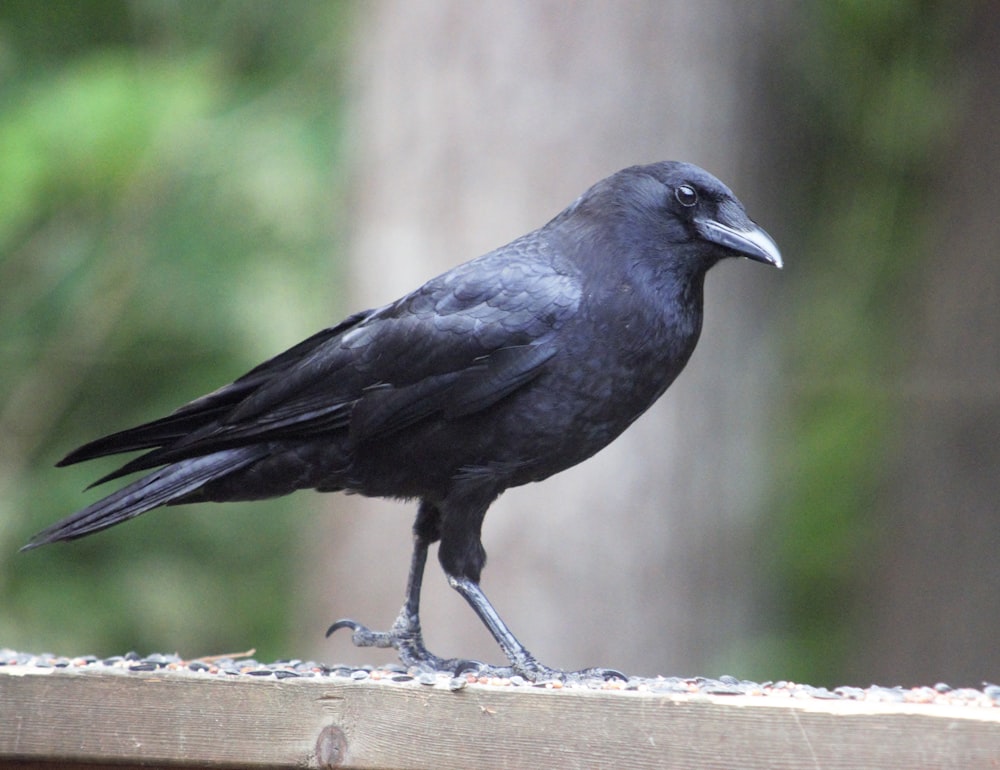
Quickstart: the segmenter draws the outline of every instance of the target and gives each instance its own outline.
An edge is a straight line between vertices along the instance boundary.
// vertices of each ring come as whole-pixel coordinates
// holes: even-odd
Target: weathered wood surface
[[[0,670],[0,767],[33,767],[44,761],[71,768],[77,763],[119,763],[197,767],[519,768],[523,767],[736,768],[824,768],[994,768],[1000,765],[1000,708],[745,696],[669,695],[639,692],[471,685],[453,692],[442,686],[328,678],[274,680],[177,672],[132,673],[53,670],[42,676],[37,669],[10,666]]]

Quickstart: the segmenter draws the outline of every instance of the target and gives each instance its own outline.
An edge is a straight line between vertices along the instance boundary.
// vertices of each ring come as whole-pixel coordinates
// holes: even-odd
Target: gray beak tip
[[[771,236],[762,228],[752,223],[750,229],[738,229],[713,219],[697,221],[698,229],[704,238],[732,250],[749,259],[772,265],[780,269],[784,266],[779,248]]]

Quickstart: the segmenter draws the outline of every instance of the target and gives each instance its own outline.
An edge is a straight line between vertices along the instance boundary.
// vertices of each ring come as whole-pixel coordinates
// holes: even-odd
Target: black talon
[[[352,632],[352,642],[359,647],[373,647],[382,648],[395,647],[391,635],[387,632],[373,631],[367,627],[351,619],[341,619],[330,626],[326,633],[326,638],[341,628],[350,628]]]
[[[608,668],[588,668],[575,673],[582,677],[601,678],[607,681],[618,679],[627,682],[629,678],[627,675],[617,670]]]
[[[456,666],[453,672],[453,676],[459,676],[465,673],[474,671],[479,672],[488,672],[491,668],[483,662],[469,659],[460,659],[455,661]]]
[[[330,625],[325,634],[325,638],[329,638],[334,632],[343,628],[351,628],[354,632],[365,627],[355,621],[348,619],[341,619]]]

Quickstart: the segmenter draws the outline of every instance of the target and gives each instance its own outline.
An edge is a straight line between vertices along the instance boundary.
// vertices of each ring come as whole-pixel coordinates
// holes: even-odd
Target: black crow
[[[511,662],[508,670],[532,680],[561,673],[541,665],[511,633],[478,586],[486,557],[479,533],[487,508],[507,488],[541,480],[585,460],[617,437],[665,391],[690,358],[702,328],[704,275],[720,258],[740,256],[781,267],[781,255],[772,238],[751,220],[731,190],[705,171],[688,163],[662,162],[627,168],[599,182],[543,227],[440,275],[394,303],[355,314],[260,365],[227,386],[195,400],[163,418],[94,441],[70,453],[59,466],[132,450],[148,450],[96,483],[139,471],[151,472],[38,534],[25,548],[86,536],[163,505],[261,499],[309,488],[420,501],[413,529],[414,548],[404,606],[389,632],[374,632],[352,620],[340,620],[329,629],[351,628],[355,645],[396,648],[403,662],[458,672],[469,662],[435,657],[424,647],[419,620],[419,597],[428,546],[439,541],[439,559],[450,585],[466,598]]]

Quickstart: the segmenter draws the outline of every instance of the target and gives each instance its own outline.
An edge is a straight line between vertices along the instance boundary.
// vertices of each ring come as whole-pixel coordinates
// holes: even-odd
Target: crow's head
[[[668,161],[652,164],[629,167],[597,183],[575,202],[563,215],[605,230],[619,244],[638,254],[668,253],[677,266],[685,264],[698,271],[706,269],[722,258],[740,256],[779,267],[783,264],[779,249],[769,234],[750,219],[741,203],[727,186],[706,171],[689,163]]]

